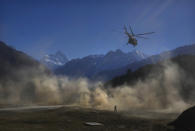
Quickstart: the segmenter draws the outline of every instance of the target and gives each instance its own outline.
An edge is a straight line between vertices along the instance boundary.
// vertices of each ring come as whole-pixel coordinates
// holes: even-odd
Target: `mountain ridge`
[[[99,79],[108,80],[120,75],[125,74],[128,70],[135,71],[145,65],[150,64],[154,64],[160,61],[161,61],[172,58],[179,55],[195,55],[195,44],[189,44],[191,45],[187,45],[175,48],[175,49],[167,51],[165,51],[156,55],[153,55],[146,58],[142,60],[134,62],[123,67],[113,70],[105,70],[101,72],[100,71],[98,75],[97,73],[95,77],[94,75],[94,79],[98,78]]]
[[[119,49],[118,49],[114,51],[110,51],[104,55],[91,55],[81,58],[71,60],[64,65],[65,66],[60,67],[55,70],[55,73],[59,75],[66,75],[72,77],[84,77],[91,78],[96,74],[101,71],[109,69],[116,69],[137,61],[141,60],[147,57],[146,55],[138,51],[125,53]]]

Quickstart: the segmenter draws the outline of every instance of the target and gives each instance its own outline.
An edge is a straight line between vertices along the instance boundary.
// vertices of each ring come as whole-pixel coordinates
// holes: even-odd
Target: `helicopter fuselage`
[[[146,39],[148,38],[142,36],[145,35],[156,33],[154,32],[149,32],[138,34],[134,34],[132,30],[131,26],[129,26],[130,32],[130,34],[128,31],[126,26],[124,24],[124,30],[125,32],[124,33],[128,36],[129,40],[128,38],[128,43],[126,44],[130,44],[134,46],[134,47],[137,46],[138,42],[137,44],[137,39],[135,38],[141,38]]]
[[[128,44],[132,44],[134,46],[138,45],[137,44],[137,40],[131,35],[127,35],[129,36]]]

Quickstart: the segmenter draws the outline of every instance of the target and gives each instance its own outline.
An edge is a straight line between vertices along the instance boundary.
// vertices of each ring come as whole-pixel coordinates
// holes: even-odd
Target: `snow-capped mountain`
[[[156,64],[157,62],[164,61],[164,60],[173,58],[177,56],[188,55],[195,55],[195,44],[191,44],[193,45],[187,45],[180,47],[177,48],[173,50],[163,52],[159,54],[150,56],[145,59],[139,60],[141,61],[136,61],[121,68],[116,69],[112,70],[107,70],[100,72],[94,76],[95,79],[100,78],[109,79],[118,76],[120,76],[126,73],[128,70],[135,71],[141,67],[142,67],[148,64]]]
[[[146,55],[138,51],[128,52],[130,53],[125,53],[119,49],[115,51],[111,51],[104,55],[90,55],[80,59],[74,59],[68,62],[64,65],[56,69],[55,71],[57,74],[69,76],[74,77],[86,77],[91,78],[96,74],[104,70],[108,70],[115,69],[125,66],[132,63],[136,61],[142,60],[142,59],[146,58]]]
[[[133,64],[128,65],[128,68],[129,66],[131,70],[134,71],[139,68],[147,64],[155,64],[157,62],[161,61],[175,57],[179,55],[195,55],[195,44],[190,44],[192,45],[187,45],[179,47],[175,49],[169,51],[165,51],[159,54],[155,55],[153,55],[147,58],[137,62],[131,63]]]
[[[54,54],[46,55],[40,60],[41,62],[41,63],[45,64],[48,68],[52,69],[56,69],[56,68],[65,64],[68,62],[68,59],[62,52],[58,51]]]

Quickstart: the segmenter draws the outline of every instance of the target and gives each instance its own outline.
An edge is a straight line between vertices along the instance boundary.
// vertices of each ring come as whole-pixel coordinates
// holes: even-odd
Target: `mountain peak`
[[[105,55],[108,56],[119,55],[123,54],[121,55],[125,54],[122,50],[118,49],[114,51],[110,51]]]
[[[124,53],[122,50],[118,49],[114,52],[120,53]]]
[[[68,62],[68,58],[60,51],[58,51],[54,54],[45,55],[40,61],[48,67],[52,69],[54,68],[54,69],[58,67],[59,66],[61,66],[67,63]]]
[[[83,58],[90,58],[94,59],[103,57],[103,55],[89,55]]]
[[[58,51],[54,54],[57,56],[63,56],[64,58],[65,54],[60,51]]]
[[[139,57],[143,58],[143,59],[147,57],[147,55],[138,50],[133,50],[132,52],[128,52],[129,55],[139,56]]]

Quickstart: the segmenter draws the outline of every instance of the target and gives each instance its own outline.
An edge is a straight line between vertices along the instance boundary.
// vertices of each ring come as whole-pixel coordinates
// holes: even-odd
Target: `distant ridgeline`
[[[117,51],[111,51],[104,55],[92,55],[79,59],[74,59],[68,62],[64,65],[60,67],[55,70],[55,73],[59,75],[65,75],[71,77],[86,77],[92,80],[99,80],[97,79],[104,80],[109,79],[116,75],[120,74],[121,72],[115,72],[110,73],[109,71],[118,69],[134,62],[139,61],[147,57],[146,55],[138,51],[128,52],[130,53],[125,53],[120,50],[115,50]],[[107,74],[103,76],[102,74]],[[102,73],[102,72],[106,72],[107,73]],[[122,73],[126,73],[124,72],[122,72]]]
[[[103,81],[109,80],[117,76],[124,74],[129,70],[134,71],[143,66],[149,64],[153,64],[157,62],[165,60],[180,55],[186,54],[190,54],[194,55],[195,53],[195,44],[191,44],[193,45],[189,45],[177,48],[173,50],[164,52],[160,54],[148,57],[144,54],[138,51],[131,52],[129,53],[125,53],[120,50],[112,51],[109,52],[105,55],[93,55],[89,56],[79,59],[75,59],[68,61],[65,65],[61,66],[54,71],[56,74],[61,75],[65,75],[71,77],[86,77],[92,80],[105,80]]]
[[[175,56],[182,55],[195,55],[195,44],[191,44],[193,45],[189,45],[177,48],[173,50],[164,52],[157,55],[154,55],[146,58],[139,61],[136,61],[132,63],[117,69],[112,70],[108,70],[100,72],[95,76],[95,78],[99,77],[106,78],[106,80],[109,80],[117,76],[119,76],[125,74],[128,70],[133,71],[134,71],[145,65],[150,64],[154,64],[160,61],[162,61],[170,58],[174,58]]]

